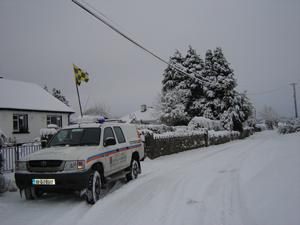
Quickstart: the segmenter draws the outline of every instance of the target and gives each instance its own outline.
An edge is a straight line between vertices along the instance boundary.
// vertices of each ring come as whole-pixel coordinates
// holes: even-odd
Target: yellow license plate
[[[35,185],[55,185],[55,179],[32,179],[32,184]]]

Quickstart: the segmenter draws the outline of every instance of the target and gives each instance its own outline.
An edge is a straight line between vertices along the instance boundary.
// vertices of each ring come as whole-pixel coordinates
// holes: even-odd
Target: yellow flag
[[[81,84],[81,80],[82,81],[88,82],[89,80],[89,74],[80,68],[73,64],[74,71],[76,84],[79,85]]]

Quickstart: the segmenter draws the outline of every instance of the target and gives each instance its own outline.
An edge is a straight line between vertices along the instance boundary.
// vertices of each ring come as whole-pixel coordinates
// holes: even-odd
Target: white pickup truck
[[[24,190],[26,199],[33,199],[47,192],[68,191],[79,191],[89,204],[94,204],[100,197],[101,190],[109,180],[123,176],[128,180],[135,179],[141,171],[140,161],[144,159],[144,149],[138,132],[135,126],[129,124],[110,122],[101,123],[85,123],[74,125],[61,129],[50,141],[47,148],[34,153],[16,162],[16,167],[15,178],[18,188],[22,191]]]

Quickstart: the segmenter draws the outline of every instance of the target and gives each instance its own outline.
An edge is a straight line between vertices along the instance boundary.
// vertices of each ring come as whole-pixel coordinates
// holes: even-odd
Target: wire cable
[[[276,88],[272,89],[271,89],[264,91],[257,92],[251,93],[247,93],[247,95],[262,95],[271,93],[279,91],[282,89],[288,88],[288,85],[283,85]],[[300,81],[300,80],[298,81],[299,83]]]
[[[93,6],[87,2],[83,0],[80,2],[84,2],[87,6],[95,11],[108,20],[116,26],[117,26],[122,29],[126,31],[128,33],[132,35],[129,31],[118,23],[113,20],[110,18],[105,14]]]
[[[135,45],[154,57],[155,58],[174,69],[187,76],[193,79],[199,80],[204,83],[209,84],[210,82],[202,77],[201,75],[195,72],[191,73],[193,74],[188,74],[188,73],[184,71],[176,65],[174,65],[168,62],[161,57],[149,50],[136,41],[132,38],[127,35],[123,32],[118,29],[111,24],[109,22],[102,18],[94,12],[90,9],[89,8],[93,8],[92,9],[95,7],[89,7],[90,5],[91,4],[87,4],[88,8],[85,6],[80,3],[79,1],[75,0],[70,0],[74,3],[81,8],[86,11],[93,16],[99,20],[114,31]],[[95,11],[102,15],[103,17],[108,18],[105,14],[101,13],[99,13],[99,10],[95,10],[95,8],[94,11]],[[198,75],[200,77],[198,77],[194,75]],[[109,19],[107,20],[111,20],[112,21],[113,20]],[[200,78],[201,76],[201,80]]]
[[[283,86],[273,89],[268,90],[254,93],[247,93],[247,95],[262,95],[271,93],[276,92],[286,87],[284,86]]]

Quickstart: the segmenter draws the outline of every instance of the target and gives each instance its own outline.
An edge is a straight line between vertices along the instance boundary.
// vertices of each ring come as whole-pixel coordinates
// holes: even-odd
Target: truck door
[[[128,147],[129,147],[127,142],[126,141],[124,134],[121,127],[117,126],[113,126],[113,128],[118,144],[120,150],[119,151],[120,155],[119,156],[119,162],[120,162],[119,166],[121,167],[118,167],[123,169],[126,168],[130,166],[130,161],[131,159],[130,154],[131,154]]]
[[[105,129],[104,127],[103,143],[104,149],[106,153],[106,160],[108,163],[108,167],[110,172],[112,173],[117,171],[119,167],[120,161],[119,163],[120,159],[119,145],[118,145],[112,128],[110,127],[106,127]]]

